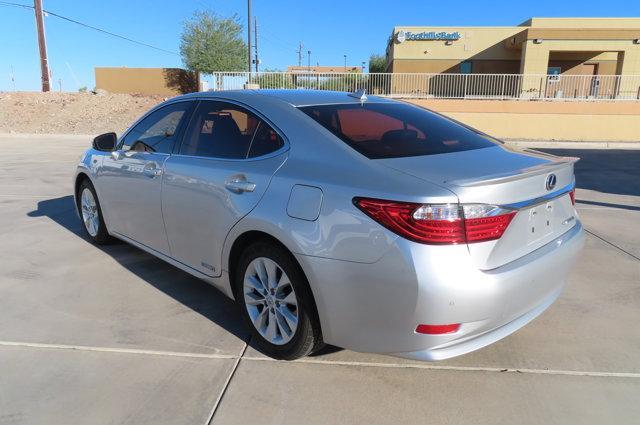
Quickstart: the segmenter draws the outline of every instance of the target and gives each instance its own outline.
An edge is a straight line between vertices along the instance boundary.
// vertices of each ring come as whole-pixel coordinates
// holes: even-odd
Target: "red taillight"
[[[423,204],[399,202],[375,199],[357,198],[353,201],[360,209],[376,221],[395,233],[405,238],[416,242],[434,244],[456,244],[465,242],[463,220],[454,215],[446,219],[422,219],[416,220],[413,214],[424,205]]]
[[[468,243],[494,240],[500,238],[517,212],[513,211],[504,214],[491,217],[476,218],[470,219],[465,219],[466,238]]]
[[[454,244],[480,242],[499,239],[517,212],[510,210],[505,210],[497,206],[478,204],[463,205],[453,204],[428,205],[413,203],[364,198],[354,198],[354,204],[376,221],[395,233],[405,238],[416,242],[428,244]]]
[[[575,205],[575,188],[569,192],[569,194],[571,201],[572,205]]]
[[[435,335],[453,333],[458,331],[460,327],[460,324],[431,325],[424,324],[420,324],[416,327],[415,332],[417,333]]]

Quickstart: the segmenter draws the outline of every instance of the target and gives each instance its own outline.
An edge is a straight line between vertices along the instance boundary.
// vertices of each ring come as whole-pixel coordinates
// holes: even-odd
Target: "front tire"
[[[106,228],[103,217],[98,198],[92,183],[87,178],[79,185],[77,196],[77,207],[82,222],[82,226],[85,233],[93,242],[99,245],[105,244],[110,241],[110,237]]]
[[[236,299],[242,315],[255,343],[262,352],[273,358],[285,360],[294,360],[308,355],[322,346],[321,331],[316,317],[312,296],[306,278],[295,261],[287,251],[278,245],[267,242],[258,242],[248,247],[242,254],[239,260],[234,279]]]

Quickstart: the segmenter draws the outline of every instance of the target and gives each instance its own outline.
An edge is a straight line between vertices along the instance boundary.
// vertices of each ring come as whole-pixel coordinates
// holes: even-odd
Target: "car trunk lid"
[[[438,155],[385,159],[378,160],[381,164],[447,188],[456,194],[461,204],[488,204],[517,209],[517,213],[500,239],[484,242],[468,244],[470,254],[478,267],[486,270],[498,267],[523,256],[545,245],[570,229],[575,225],[577,216],[569,195],[574,185],[573,165],[577,158],[564,158],[527,150],[515,150],[501,146]]]

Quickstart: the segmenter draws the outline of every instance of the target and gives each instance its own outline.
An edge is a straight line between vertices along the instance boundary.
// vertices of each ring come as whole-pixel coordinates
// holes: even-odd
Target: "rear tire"
[[[99,202],[96,192],[91,182],[87,178],[79,185],[77,196],[77,207],[82,223],[82,227],[86,235],[96,244],[101,245],[109,243],[111,239],[106,228]]]
[[[289,252],[280,246],[266,241],[260,241],[249,246],[241,255],[235,272],[234,281],[235,296],[242,316],[258,348],[267,355],[275,359],[292,360],[306,356],[323,346],[320,328],[315,311],[312,295],[306,278]]]

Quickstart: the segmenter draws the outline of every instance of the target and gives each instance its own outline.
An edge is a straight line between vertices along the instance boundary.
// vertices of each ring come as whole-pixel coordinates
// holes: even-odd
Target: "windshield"
[[[496,146],[497,142],[488,137],[455,122],[421,108],[403,103],[365,103],[361,104],[344,104],[307,106],[299,108],[305,113],[355,150],[371,159],[391,158],[430,155],[463,151]]]

